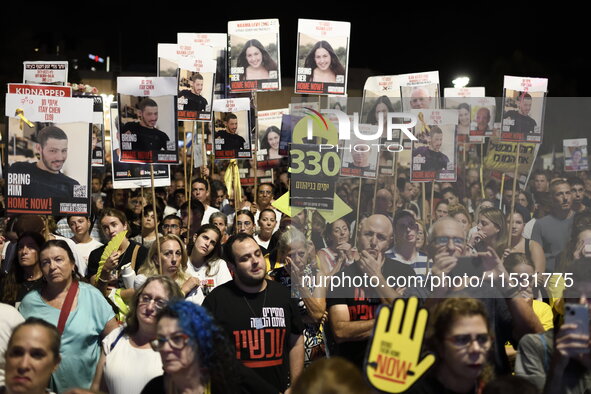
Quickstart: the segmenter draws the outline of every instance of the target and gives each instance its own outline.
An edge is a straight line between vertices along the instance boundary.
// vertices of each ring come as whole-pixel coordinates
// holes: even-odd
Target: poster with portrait
[[[440,96],[439,89],[439,76],[438,71],[429,72],[405,74],[398,76],[401,89],[402,107],[405,112],[413,109],[435,109],[439,108],[439,100]]]
[[[8,167],[5,172],[7,214],[15,214],[86,215],[90,213],[90,158],[91,126],[93,122],[93,99],[79,98],[6,94],[6,115],[8,119]],[[17,109],[22,110],[25,117],[32,123],[32,127],[15,116]]]
[[[228,34],[230,53],[230,92],[256,91],[277,91],[281,89],[279,19],[261,19],[257,20],[228,21]]]
[[[458,123],[458,113],[454,110],[422,110],[412,109],[411,113],[415,114],[419,120],[414,130],[414,134],[419,141],[413,141],[412,150],[411,181],[423,182],[428,181],[452,182],[456,181],[456,145],[455,130]]]
[[[236,99],[214,100],[213,104],[214,118],[214,155],[215,159],[248,159],[252,158],[252,149],[250,116],[251,108],[249,98],[238,98]]]
[[[150,170],[152,166],[142,164],[124,163],[119,160],[120,153],[118,133],[119,123],[118,106],[116,102],[110,105],[111,156],[112,158],[112,177],[114,189],[123,189],[143,187],[151,187],[151,175]],[[170,186],[169,165],[158,164],[153,166],[154,170],[154,186],[159,187]]]
[[[361,104],[361,118],[363,123],[379,126],[381,120],[382,132],[385,131],[388,123],[388,113],[398,112],[402,112],[402,108],[400,86],[398,76],[393,75],[391,76],[379,76],[369,77],[366,81],[364,86],[362,103]],[[392,142],[400,143],[400,130],[393,130],[392,135],[393,139]],[[385,132],[381,135],[385,137]]]
[[[289,108],[264,111],[258,111],[258,136],[257,159],[257,168],[265,170],[278,167],[281,163],[281,159],[286,156],[280,154],[280,145],[281,131],[283,116],[289,113]]]
[[[348,64],[350,33],[350,22],[298,19],[298,27],[296,65],[296,80],[295,93],[306,94],[331,95],[347,95]]]
[[[340,175],[347,176],[369,178],[376,178],[380,148],[377,144],[379,140],[363,140],[353,134],[350,140],[346,141],[341,141],[341,168]],[[363,135],[376,135],[378,132],[378,125],[359,124],[359,132]]]
[[[444,88],[444,105],[445,109],[452,109],[458,111],[458,124],[456,128],[456,136],[458,143],[463,144],[473,142],[470,138],[472,121],[476,119],[473,115],[479,111],[474,109],[478,106],[478,100],[484,99],[485,93],[485,87],[465,87],[463,88]],[[491,125],[494,120],[494,110],[489,117]]]
[[[215,99],[220,99],[225,98],[228,74],[227,69],[228,60],[227,57],[227,34],[223,33],[177,33],[177,38],[178,44],[187,44],[207,46],[212,47],[213,54],[213,58],[216,62],[216,66],[214,92]]]
[[[117,83],[119,118],[119,145],[121,152],[120,161],[135,163],[178,163],[177,81],[177,77],[117,77]]]
[[[547,90],[548,79],[544,78],[537,78],[504,76],[504,82],[503,107],[501,133],[501,140],[509,142],[528,142],[541,143],[543,136],[543,124],[545,104],[545,98]]]
[[[188,120],[208,122],[211,121],[211,105],[213,101],[213,95],[215,79],[216,62],[212,60],[213,54],[212,48],[207,46],[179,45],[179,47],[190,48],[192,55],[178,59],[179,72],[178,81],[178,116],[179,120]]]
[[[587,138],[581,138],[579,139],[567,139],[563,140],[564,158],[564,170],[567,172],[588,171],[588,161]]]
[[[23,84],[36,84],[59,85],[63,86],[67,85],[68,79],[68,61],[26,61],[22,63],[24,68],[23,77]]]
[[[93,118],[91,140],[91,165],[94,167],[101,167],[105,165],[105,130],[104,123],[103,100],[102,96],[85,96],[93,99]]]

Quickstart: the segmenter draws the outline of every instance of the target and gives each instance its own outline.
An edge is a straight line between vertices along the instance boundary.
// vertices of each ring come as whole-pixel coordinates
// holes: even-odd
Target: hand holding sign
[[[408,302],[403,299],[397,299],[392,308],[384,305],[379,309],[366,363],[366,373],[369,381],[374,388],[387,393],[401,393],[408,389],[431,367],[435,360],[434,355],[428,355],[419,360],[424,335],[428,317],[428,311],[422,308],[417,312],[418,301],[416,297],[411,297]],[[416,319],[414,334],[412,330]]]

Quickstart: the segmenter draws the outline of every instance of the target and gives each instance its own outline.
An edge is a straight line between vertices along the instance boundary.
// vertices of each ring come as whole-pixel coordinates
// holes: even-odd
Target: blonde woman
[[[177,283],[183,292],[183,294],[188,294],[195,286],[191,280],[191,276],[186,273],[188,257],[185,247],[181,239],[177,235],[169,234],[158,238],[160,246],[160,255],[158,258],[158,246],[155,241],[150,249],[146,260],[139,270],[138,275],[135,280],[134,287],[137,288],[143,284],[147,278],[160,275],[160,265],[162,268],[162,275],[171,279]]]

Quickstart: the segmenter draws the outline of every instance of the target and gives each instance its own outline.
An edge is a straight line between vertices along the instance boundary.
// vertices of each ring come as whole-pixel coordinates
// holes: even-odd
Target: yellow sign
[[[418,300],[415,296],[407,300],[398,299],[394,302],[393,307],[383,306],[379,309],[367,359],[364,367],[369,381],[375,389],[388,393],[402,393],[409,389],[433,364],[436,358],[432,355],[428,355],[419,360],[429,312],[423,308],[418,309]],[[413,333],[413,326],[416,319],[416,325]]]
[[[325,210],[319,209],[318,212],[328,223],[331,223],[353,211],[335,192],[334,199],[334,206],[333,210]],[[305,208],[293,207],[289,205],[290,200],[289,191],[288,191],[272,203],[272,206],[287,215],[292,217],[300,213]]]

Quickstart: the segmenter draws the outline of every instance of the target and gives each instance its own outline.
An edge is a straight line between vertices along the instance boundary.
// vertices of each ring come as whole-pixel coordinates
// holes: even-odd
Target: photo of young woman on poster
[[[269,79],[271,78],[269,74],[270,71],[277,71],[278,67],[276,62],[264,47],[258,39],[251,39],[245,43],[245,44],[237,59],[237,67],[243,67],[245,71],[241,76],[240,80],[252,80]]]
[[[274,126],[269,126],[266,130],[260,142],[261,149],[267,149],[267,160],[281,159],[283,156],[279,154],[280,131],[278,127]]]
[[[344,67],[341,63],[331,45],[326,40],[321,40],[316,43],[308,54],[305,60],[304,67],[312,69],[310,76],[309,82],[337,83],[337,76],[344,76],[346,72]]]

